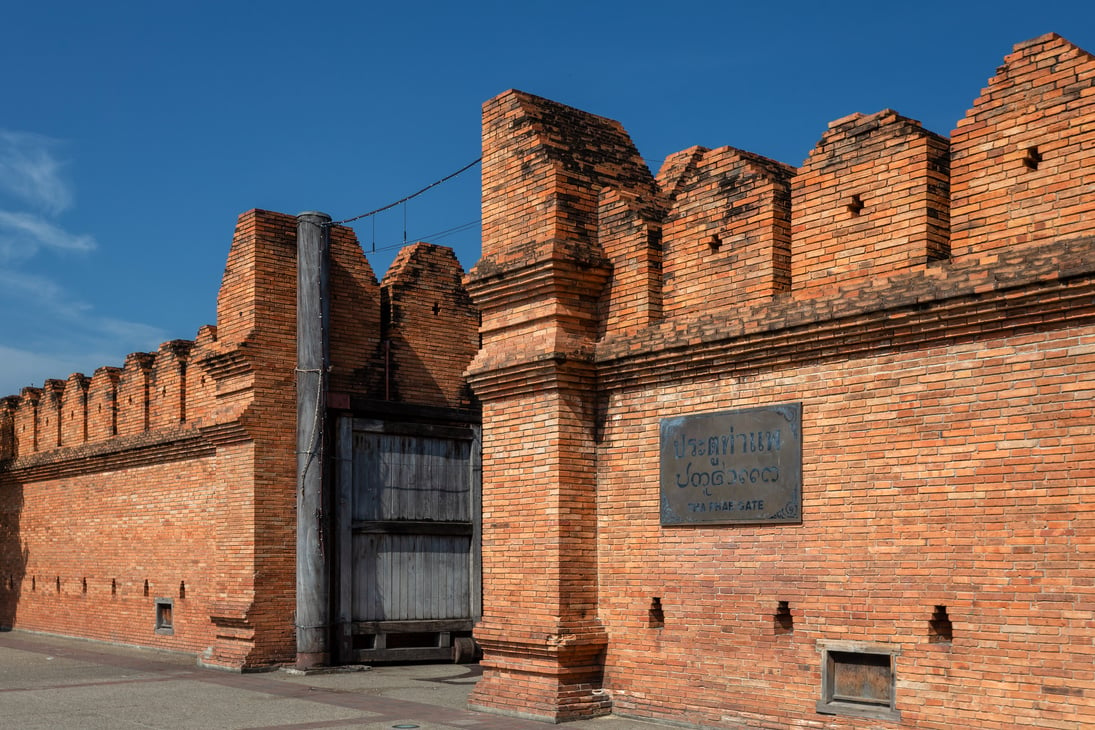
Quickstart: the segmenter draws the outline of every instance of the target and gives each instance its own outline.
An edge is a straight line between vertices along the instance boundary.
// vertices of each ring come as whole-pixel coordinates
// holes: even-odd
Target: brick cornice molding
[[[486,274],[481,266],[466,279],[466,286],[483,315],[482,331],[485,343],[464,375],[480,399],[510,397],[525,393],[564,388],[575,383],[588,384],[593,353],[598,299],[610,274],[610,267],[604,258],[559,257],[525,262]],[[523,331],[530,327],[540,334],[536,337],[502,337],[506,330]]]
[[[673,320],[629,336],[609,337],[597,345],[595,358],[599,386],[607,390],[627,389],[680,378],[760,370],[771,367],[871,352],[896,351],[988,337],[1034,328],[1043,329],[1095,320],[1092,298],[1095,293],[1095,238],[1089,237],[1000,254],[990,267],[980,260],[942,261],[919,270],[866,284],[852,296],[846,291],[836,291],[828,296],[802,300],[783,295],[767,303],[739,310],[733,318],[723,319],[709,313],[684,322]]]
[[[201,427],[201,434],[208,442],[218,447],[252,441],[253,437],[245,424],[239,421],[225,422]]]
[[[0,461],[0,478],[24,482],[40,481],[114,471],[177,461],[214,456],[218,447],[252,441],[253,437],[244,424],[238,421],[196,427],[185,426],[148,432],[38,452],[7,461]]]
[[[475,637],[484,651],[484,676],[469,698],[469,707],[554,722],[559,722],[606,714],[611,711],[611,697],[602,690],[603,656],[608,644],[607,633],[599,621],[530,623],[495,622],[491,619],[485,619],[476,626]],[[516,688],[523,699],[519,708],[506,700]]]
[[[484,259],[464,279],[465,286],[476,305],[485,316],[490,311],[507,308],[515,304],[527,305],[530,300],[557,298],[576,299],[584,296],[596,300],[612,272],[610,264],[603,256],[558,256],[529,260],[503,266],[494,266]]]
[[[240,349],[232,349],[227,351],[212,353],[200,359],[199,363],[215,380],[220,381],[248,374],[254,371],[253,365],[247,354]]]
[[[559,351],[540,354],[528,359],[514,359],[492,367],[466,372],[466,378],[481,402],[517,397],[528,394],[541,394],[578,387],[584,389],[590,387],[595,376],[592,347],[587,349],[565,352]]]
[[[0,465],[0,475],[21,482],[41,481],[106,472],[216,455],[216,445],[197,429],[181,427],[135,435],[31,454]]]

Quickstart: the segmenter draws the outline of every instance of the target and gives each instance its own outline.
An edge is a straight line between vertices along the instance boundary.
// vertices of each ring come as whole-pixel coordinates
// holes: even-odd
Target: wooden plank
[[[471,521],[469,484],[466,472],[466,465],[471,441],[446,441],[446,450],[439,465],[440,471],[437,478],[447,497],[448,518],[456,520]]]
[[[399,575],[400,579],[399,606],[398,614],[392,617],[406,620],[418,618],[415,610],[419,597],[416,590],[417,573],[415,562],[416,553],[414,536],[399,536],[401,552],[399,554],[399,559],[402,566]]]
[[[353,469],[353,562],[360,565],[350,581],[356,585],[351,611],[355,634],[360,632],[361,621],[471,620],[480,610],[478,539],[478,442],[466,437],[478,437],[478,429],[465,426],[456,429],[464,438],[451,438],[455,431],[433,430],[431,435],[414,435],[414,428],[388,428],[386,423],[355,419]],[[370,431],[357,430],[365,424]]]
[[[377,516],[380,519],[387,519],[405,514],[402,508],[399,486],[402,480],[402,462],[400,458],[398,442],[386,435],[378,435],[374,437],[379,452],[378,457],[382,466],[382,471],[376,484],[370,486],[372,491],[376,493],[379,509]]]
[[[371,434],[357,441],[362,455],[355,462],[357,503],[354,516],[358,520],[398,519],[448,521],[472,521],[471,492],[466,466],[471,450],[471,442],[439,439],[416,439],[379,434]]]
[[[353,503],[353,474],[354,442],[351,418],[343,417],[338,420],[336,435],[336,451],[338,480],[335,493],[336,497],[334,518],[337,562],[337,583],[334,588],[336,599],[335,635],[336,657],[337,661],[350,661],[352,649],[352,637],[354,572],[352,521]]]
[[[374,560],[363,550],[355,551],[355,559],[359,566],[359,582],[366,584],[379,603],[360,597],[355,601],[354,621],[388,619],[413,620],[431,618],[444,619],[470,617],[471,607],[470,593],[471,537],[467,535],[389,535],[381,533],[362,533],[354,537],[356,541],[371,539],[377,546],[375,560],[379,568],[375,573],[370,570]]]
[[[427,535],[464,535],[469,536],[473,534],[473,525],[468,522],[444,522],[409,520],[379,520],[354,522],[351,530],[356,534],[381,534],[404,535],[418,534]]]
[[[378,553],[383,567],[378,578],[377,589],[381,604],[381,609],[377,617],[382,618],[397,619],[404,618],[400,613],[400,607],[399,600],[404,587],[401,583],[401,566],[397,565],[398,561],[398,554],[395,550],[390,536],[385,535],[377,537],[379,548]]]
[[[429,536],[418,535],[413,538],[414,542],[414,578],[413,589],[415,597],[411,617],[417,619],[435,618],[428,610],[436,586],[429,584],[434,574],[428,552]]]
[[[437,579],[434,606],[434,615],[438,617],[455,615],[453,612],[457,605],[453,601],[453,570],[455,563],[455,556],[453,551],[450,547],[439,542],[436,546],[437,551],[436,558]],[[469,523],[468,527],[470,532],[471,525]]]
[[[379,547],[379,535],[360,535],[353,538],[354,549],[353,554],[354,575],[351,619],[355,621],[363,617],[379,620],[385,618],[384,609],[379,591],[382,582],[381,577],[384,567]]]
[[[469,507],[473,528],[466,575],[469,587],[469,615],[478,622],[482,617],[482,463],[481,427],[473,427],[474,439],[469,443],[468,464],[467,468],[469,484]]]
[[[371,399],[351,395],[351,409],[354,413],[370,414],[371,420],[383,420],[400,423],[425,424],[446,424],[460,426],[471,424],[478,425],[481,421],[481,408],[456,408],[441,406],[418,405],[398,402]]]
[[[380,484],[381,478],[381,466],[376,445],[367,434],[354,432],[353,480],[353,505],[352,514],[354,520],[378,519],[379,515],[377,502],[370,490],[370,485]]]
[[[461,615],[473,616],[473,610],[471,595],[471,577],[470,573],[471,557],[470,539],[464,546],[464,552],[454,553],[455,563],[452,572],[454,576],[458,576],[461,580],[453,586],[452,590],[454,609],[459,611]]]
[[[399,435],[406,435],[414,437],[427,437],[460,440],[473,439],[472,426],[467,425],[437,424],[379,420],[358,418],[354,422],[354,431]]]
[[[387,649],[357,650],[355,662],[377,662],[381,661],[404,662],[427,661],[446,661],[451,659],[452,653],[452,647],[421,647],[417,648],[391,648]]]
[[[475,623],[469,619],[443,619],[434,620],[395,621],[391,620],[379,621],[355,621],[352,625],[355,633],[364,634],[448,632],[470,631]]]

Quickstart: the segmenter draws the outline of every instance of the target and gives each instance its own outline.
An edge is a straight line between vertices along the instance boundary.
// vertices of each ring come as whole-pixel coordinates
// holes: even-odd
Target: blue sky
[[[161,340],[193,337],[200,325],[214,322],[216,295],[237,214],[256,206],[292,214],[315,209],[342,219],[385,205],[473,161],[478,155],[481,102],[513,87],[622,121],[654,171],[668,154],[691,145],[732,145],[798,166],[833,118],[890,107],[947,136],[1014,44],[1052,30],[1095,52],[1095,2],[1030,2],[808,3],[527,1],[486,3],[252,2],[9,3],[4,11],[0,66],[4,95],[0,128],[0,396],[77,371],[90,375],[99,365],[121,365],[129,352],[155,349]],[[478,259],[479,172],[475,169],[406,206],[407,237],[453,246],[467,268]],[[355,226],[379,277],[404,237],[403,209]]]

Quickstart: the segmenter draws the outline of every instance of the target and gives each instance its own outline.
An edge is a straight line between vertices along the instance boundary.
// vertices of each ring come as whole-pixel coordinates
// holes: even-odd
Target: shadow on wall
[[[401,337],[394,337],[381,343],[381,355],[384,359],[385,385],[385,399],[403,402],[433,404],[446,402],[446,394],[427,365],[415,351],[413,345]]]
[[[29,552],[22,542],[20,536],[20,520],[23,503],[23,489],[21,484],[13,480],[6,480],[0,474],[0,631],[10,630],[15,623]]]

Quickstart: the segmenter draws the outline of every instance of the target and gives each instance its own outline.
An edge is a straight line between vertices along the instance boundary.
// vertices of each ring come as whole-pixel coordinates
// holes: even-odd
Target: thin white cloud
[[[73,203],[72,193],[62,174],[63,164],[52,154],[57,142],[42,135],[0,130],[0,320],[5,322],[0,338],[0,397],[31,384],[41,385],[45,378],[65,379],[72,371],[89,374],[102,365],[121,366],[128,352],[154,350],[165,337],[161,329],[101,314],[58,281],[37,272],[44,270],[34,258],[38,253],[46,251],[61,255],[85,254],[98,248],[92,235],[70,233],[54,221],[57,215]]]
[[[137,348],[147,350],[155,349],[168,338],[166,333],[160,328],[140,323],[107,317],[88,317],[88,326],[111,341],[122,343],[130,343]],[[135,350],[127,350],[127,353]]]
[[[59,141],[39,134],[0,129],[0,188],[35,208],[54,215],[68,208],[72,202],[72,194],[69,186],[61,175],[63,164],[53,153]]]
[[[0,397],[11,395],[18,395],[23,387],[41,387],[46,378],[64,379],[73,372],[78,372],[81,366],[78,358],[67,355],[55,355],[36,352],[0,345]]]
[[[146,347],[156,347],[165,336],[164,330],[148,325],[95,314],[92,305],[72,297],[60,286],[48,278],[23,272],[0,270],[0,298],[9,297],[29,306],[30,311],[46,315],[55,321],[63,322],[66,327],[78,327],[82,336],[100,338],[123,345]]]
[[[92,236],[85,234],[73,234],[33,214],[0,210],[0,261],[9,261],[28,258],[36,253],[41,247],[59,251],[71,251],[86,252],[96,249],[96,242]]]
[[[52,317],[71,318],[78,316],[80,312],[90,309],[90,305],[70,298],[62,288],[52,280],[35,274],[12,270],[0,270],[0,297],[9,297],[25,305],[30,312],[46,314]]]
[[[68,296],[64,290],[53,282],[37,277],[0,271],[0,316],[11,317],[8,297],[22,297],[16,318],[8,323],[1,337],[8,342],[0,345],[0,396],[18,393],[21,388],[32,384],[40,386],[46,378],[66,379],[71,372],[82,372],[89,376],[100,366],[122,366],[128,352],[153,351],[167,338],[163,330],[138,322],[131,322],[96,314],[91,306]]]
[[[53,152],[59,141],[38,134],[0,129],[0,236],[0,264],[29,259],[41,250],[87,252],[97,247],[91,235],[70,233],[52,220],[73,203],[72,190],[62,174],[64,165]]]

